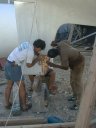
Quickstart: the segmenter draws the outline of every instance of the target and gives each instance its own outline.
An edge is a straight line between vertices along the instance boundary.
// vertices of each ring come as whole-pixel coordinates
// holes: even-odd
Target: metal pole
[[[75,24],[74,26],[72,23],[70,30],[69,37],[68,36],[68,41],[71,42],[72,37],[74,29]]]
[[[79,39],[75,41],[71,42],[71,44],[74,44],[82,40],[87,38],[96,34],[96,32],[95,32],[93,33],[92,33]]]

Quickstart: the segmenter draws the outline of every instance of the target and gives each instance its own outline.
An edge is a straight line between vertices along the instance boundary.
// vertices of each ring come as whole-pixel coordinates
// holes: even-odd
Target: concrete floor
[[[72,104],[68,102],[67,99],[70,94],[72,94],[70,84],[70,79],[69,74],[70,76],[70,72],[69,70],[67,71],[63,71],[59,69],[54,69],[56,73],[56,83],[58,87],[58,90],[56,95],[55,96],[51,95],[49,97],[49,106],[47,107],[47,111],[44,113],[33,113],[31,108],[30,110],[26,112],[22,112],[20,116],[18,117],[24,117],[28,116],[35,117],[43,117],[47,119],[48,116],[58,116],[62,118],[65,122],[68,121],[66,122],[75,121],[76,119],[76,115],[77,117],[78,110],[72,111],[73,110],[69,110],[69,106]],[[4,116],[4,118],[8,118],[9,114],[10,114],[10,110],[6,110],[4,106],[4,91],[6,84],[1,84],[0,87],[0,118],[1,120]],[[87,79],[89,66],[90,61],[92,53],[90,52],[82,52],[83,55],[84,53],[85,59],[85,67],[83,77],[84,86],[85,84]],[[28,94],[30,94],[30,91],[29,93],[28,89],[30,85],[30,82],[27,76],[25,76],[25,81]],[[5,71],[0,71],[0,79],[1,79],[0,81],[5,79],[4,72]],[[92,118],[96,117],[96,112],[95,109],[92,115]],[[55,61],[56,63],[60,63],[60,62],[58,57]],[[12,118],[12,115],[11,116]]]

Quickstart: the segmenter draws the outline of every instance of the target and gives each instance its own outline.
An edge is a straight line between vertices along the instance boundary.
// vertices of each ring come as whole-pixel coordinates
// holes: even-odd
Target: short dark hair
[[[34,41],[33,46],[35,46],[37,48],[41,48],[42,50],[45,49],[46,46],[45,41],[41,40],[42,39],[38,39]]]
[[[57,48],[52,48],[54,49],[50,49],[47,54],[49,56],[47,57],[54,58],[59,55],[59,52]]]

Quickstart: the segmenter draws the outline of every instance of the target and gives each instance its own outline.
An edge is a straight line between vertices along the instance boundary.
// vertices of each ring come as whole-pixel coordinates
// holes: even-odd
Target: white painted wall
[[[38,37],[43,39],[46,41],[47,45],[47,50],[49,49],[51,40],[54,40],[56,32],[59,27],[60,26],[65,23],[81,24],[86,25],[91,25],[96,26],[96,0],[24,0],[16,0],[15,4],[16,10],[16,15],[18,32],[20,36],[19,38],[21,42],[25,38],[25,34],[29,40],[29,38],[30,28],[34,18],[33,16],[34,8],[34,3],[32,3],[37,1],[37,6],[35,18],[37,19],[37,23],[38,35],[36,35],[36,21],[34,21],[33,30],[31,36],[31,41],[33,42],[34,39]],[[32,9],[33,7],[33,11]],[[26,34],[27,32],[27,36]],[[22,37],[21,35],[22,33]],[[35,38],[34,36],[35,34]]]
[[[32,22],[33,18],[32,19],[34,8],[32,3],[27,3],[29,2],[36,1],[34,0],[21,0],[27,2],[24,6],[24,3],[21,7],[20,3],[19,5],[15,4],[15,7],[17,8],[14,9],[14,5],[4,4],[0,4],[0,57],[3,57],[8,55],[13,48],[19,43],[24,40],[29,40],[30,38],[32,43],[36,38],[40,38],[44,39],[47,43],[47,49],[49,48],[50,44],[51,41],[54,40],[55,35],[57,30],[59,27],[60,26],[65,23],[71,23],[89,25],[96,26],[96,0],[37,0],[37,7],[36,12],[37,22],[37,26],[36,24],[36,20],[35,18],[33,32],[32,30],[31,36],[29,36],[30,34]],[[19,42],[17,39],[17,30],[18,29]],[[16,9],[16,20],[15,17],[15,10]],[[16,27],[16,22],[17,24],[17,28]]]
[[[18,43],[17,38],[17,30],[16,26],[15,13],[14,5],[4,4],[0,4],[0,57],[4,57],[8,56],[8,55],[13,49],[14,47],[15,49],[15,45],[16,47]]]
[[[53,39],[54,40],[56,32],[59,27],[60,26],[65,23],[73,23],[78,24],[91,25],[95,26],[96,24],[96,15],[95,11],[96,5],[94,0],[73,0],[18,0],[15,3],[16,12],[16,16],[17,28],[19,38],[19,42],[26,41],[30,41],[31,44],[35,39],[40,38],[46,41],[47,45],[45,52],[45,54],[50,47],[50,44]],[[23,74],[32,74],[34,73],[35,70],[38,75],[40,73],[38,69],[37,72],[34,67],[34,70],[33,67],[29,69],[24,64],[23,70]],[[36,6],[36,11],[35,8],[35,4]],[[37,1],[37,3],[35,2]],[[39,70],[39,67],[38,68]]]

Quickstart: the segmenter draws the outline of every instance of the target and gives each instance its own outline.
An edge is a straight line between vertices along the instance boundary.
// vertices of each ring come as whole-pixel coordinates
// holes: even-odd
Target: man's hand
[[[59,67],[60,65],[55,64],[49,61],[47,61],[48,66],[56,68],[61,68]]]
[[[64,70],[68,70],[68,67],[65,67],[61,65],[60,66],[59,68]]]
[[[52,41],[51,44],[52,47],[56,47],[57,45],[58,44],[54,41]]]
[[[33,59],[32,63],[27,63],[27,65],[26,63],[27,67],[29,67],[29,68],[33,66],[38,62],[40,61],[40,55],[38,56],[37,57]]]
[[[47,61],[45,62],[49,65],[47,66],[54,67],[52,65],[54,64],[49,61]]]
[[[47,64],[51,67],[57,68],[65,70],[68,70],[68,67],[63,67],[65,66],[55,64],[48,61],[47,60]]]

